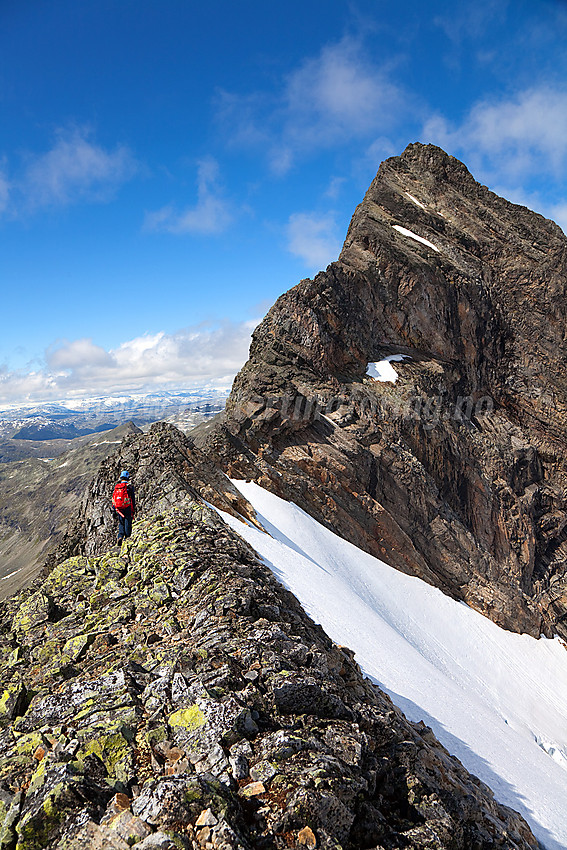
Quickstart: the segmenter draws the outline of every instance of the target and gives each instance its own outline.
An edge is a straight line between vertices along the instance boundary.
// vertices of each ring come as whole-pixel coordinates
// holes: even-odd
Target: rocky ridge
[[[565,333],[567,314],[567,240],[558,225],[507,201],[477,183],[462,163],[432,145],[412,144],[399,156],[385,161],[353,217],[340,258],[312,280],[304,280],[280,298],[254,333],[249,361],[236,378],[224,417],[198,443],[232,476],[249,478],[293,501],[336,532],[399,569],[416,574],[511,630],[567,636],[567,487],[564,445],[567,437],[567,385]],[[382,383],[367,375],[367,365],[393,355],[401,356],[397,383]]]
[[[427,726],[409,723],[385,694],[363,677],[348,649],[335,646],[251,550],[218,516],[211,503],[256,521],[251,507],[189,439],[169,425],[156,425],[145,435],[126,436],[119,451],[104,461],[59,549],[62,560],[36,584],[4,603],[0,620],[2,695],[0,699],[0,807],[2,811],[1,850],[56,850],[148,848],[346,848],[536,848],[537,842],[520,816],[495,802],[492,793],[441,746]],[[118,469],[128,465],[140,490],[139,515],[132,538],[118,550],[110,546],[115,524],[106,507]]]

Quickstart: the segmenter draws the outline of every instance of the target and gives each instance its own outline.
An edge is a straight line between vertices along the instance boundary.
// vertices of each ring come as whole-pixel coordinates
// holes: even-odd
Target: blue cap
[[[125,470],[121,472],[120,478],[128,480],[130,476],[128,471]]]

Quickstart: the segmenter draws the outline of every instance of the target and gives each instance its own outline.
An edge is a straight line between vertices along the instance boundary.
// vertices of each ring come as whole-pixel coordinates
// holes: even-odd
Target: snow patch
[[[279,580],[297,596],[306,611],[337,643],[351,647],[365,674],[381,686],[412,721],[424,720],[450,752],[492,788],[498,801],[520,811],[547,850],[566,850],[567,838],[567,653],[561,641],[509,633],[466,605],[455,601],[416,577],[403,574],[332,533],[292,503],[283,500],[252,483],[233,482],[253,506],[267,534],[223,512],[223,519],[257,551]]]
[[[9,573],[1,578],[0,577],[0,581],[6,580],[15,575],[19,572],[21,568],[19,568],[19,569]]]
[[[408,192],[406,191],[405,193],[408,198],[415,204],[419,207],[425,210],[427,209],[425,205]]]
[[[391,364],[393,362],[402,362],[405,358],[412,359],[407,355],[398,354],[396,355],[391,355],[378,362],[370,363],[368,365],[366,374],[381,382],[390,382],[395,383],[399,376],[395,369]]]
[[[439,249],[432,243],[428,240],[416,234],[412,231],[399,225],[393,225],[393,228],[403,235],[413,239],[429,247],[435,251],[439,253]]]

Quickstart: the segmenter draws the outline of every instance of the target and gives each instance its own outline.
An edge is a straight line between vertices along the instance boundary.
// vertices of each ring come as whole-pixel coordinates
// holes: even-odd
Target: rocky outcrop
[[[231,476],[252,478],[294,502],[349,540],[400,569],[418,575],[512,630],[567,636],[567,474],[564,447],[567,437],[567,384],[565,330],[567,315],[567,240],[557,224],[497,196],[476,182],[463,164],[434,146],[413,144],[400,156],[385,161],[353,217],[340,258],[312,280],[305,280],[280,298],[254,333],[249,360],[235,381],[224,419],[200,444]],[[397,383],[382,383],[366,375],[367,365],[393,355],[403,356]]]
[[[5,603],[0,614],[0,743],[1,850],[51,850],[180,848],[346,848],[536,848],[537,843],[521,816],[496,803],[491,792],[441,746],[427,726],[409,723],[386,695],[363,677],[349,650],[334,645],[248,547],[206,503],[214,502],[256,521],[248,503],[234,499],[233,487],[187,439],[173,428],[161,424],[145,435],[125,438],[119,452],[104,462],[64,543],[79,552],[56,566],[47,576]],[[139,516],[132,536],[119,550],[112,545],[112,522],[106,511],[117,470],[128,465],[139,490]]]

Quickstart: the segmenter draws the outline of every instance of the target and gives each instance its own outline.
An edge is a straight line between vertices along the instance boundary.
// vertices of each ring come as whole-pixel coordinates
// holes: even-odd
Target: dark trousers
[[[122,508],[121,514],[117,512],[119,524],[118,529],[118,540],[121,541],[125,537],[130,537],[132,530],[132,520],[131,507]]]

